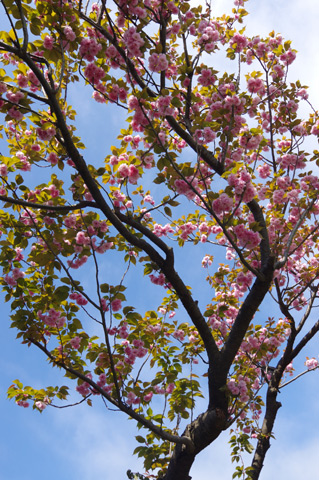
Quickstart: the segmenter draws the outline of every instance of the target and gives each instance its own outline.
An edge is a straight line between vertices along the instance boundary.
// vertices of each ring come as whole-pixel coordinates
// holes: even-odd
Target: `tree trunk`
[[[176,445],[165,476],[159,480],[191,480],[189,473],[192,465],[197,454],[204,449],[216,439],[224,429],[226,424],[227,414],[222,410],[217,408],[212,410],[208,410],[195,419],[192,423],[188,425],[183,435],[190,438],[195,446],[193,450],[186,446],[181,444]]]

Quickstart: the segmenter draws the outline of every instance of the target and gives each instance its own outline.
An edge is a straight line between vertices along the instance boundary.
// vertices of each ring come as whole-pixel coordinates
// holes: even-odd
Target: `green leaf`
[[[164,209],[164,211],[166,214],[167,215],[170,217],[172,216],[172,212],[170,208],[167,206],[165,206]]]
[[[67,299],[69,295],[69,287],[65,286],[59,286],[54,292],[54,298],[60,301],[63,301]]]

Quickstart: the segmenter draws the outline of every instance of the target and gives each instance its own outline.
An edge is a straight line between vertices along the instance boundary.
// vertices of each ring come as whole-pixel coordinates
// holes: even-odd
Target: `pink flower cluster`
[[[46,35],[43,42],[43,47],[48,50],[52,50],[55,42],[53,37],[48,35]]]
[[[233,36],[230,42],[230,45],[234,47],[235,45],[236,47],[235,48],[236,52],[240,52],[248,45],[248,41],[246,37],[236,32]]]
[[[185,337],[185,332],[183,330],[179,329],[178,329],[174,331],[172,335],[174,338],[182,342],[184,341]]]
[[[95,63],[91,62],[86,67],[84,71],[84,74],[90,83],[95,84],[99,83],[103,78],[105,74],[104,70],[100,67],[98,67]]]
[[[68,260],[67,262],[69,267],[72,268],[77,269],[79,268],[87,262],[88,258],[88,256],[86,255],[81,256],[83,257],[79,257],[72,260]]]
[[[206,68],[203,68],[202,67],[200,76],[198,78],[198,83],[202,85],[203,86],[209,86],[214,84],[216,80],[216,78],[215,76],[210,69]]]
[[[134,339],[131,345],[128,340],[123,340],[122,344],[124,347],[124,351],[125,355],[124,362],[130,365],[134,365],[136,358],[142,358],[146,355],[148,350],[144,347],[144,343],[143,341],[138,339]]]
[[[79,51],[81,56],[86,60],[90,62],[92,62],[102,47],[100,44],[98,44],[95,38],[88,38],[86,37],[81,40],[81,43]]]
[[[308,370],[311,370],[317,368],[319,365],[319,361],[313,357],[314,358],[307,359],[305,363],[306,366]]]
[[[222,213],[229,212],[232,210],[233,206],[233,199],[229,197],[226,193],[222,193],[218,198],[213,201],[212,206],[214,211],[217,215],[221,215]]]
[[[205,255],[203,258],[201,263],[203,268],[207,268],[212,265],[213,259],[214,258],[210,255]]]
[[[146,126],[150,123],[149,122],[141,106],[143,103],[141,99],[141,101],[137,98],[135,96],[131,95],[128,100],[128,106],[130,110],[134,112],[133,121],[132,119],[131,125],[134,131],[141,132],[143,131],[145,126]]]
[[[256,190],[251,181],[251,175],[247,171],[242,169],[239,174],[233,174],[233,173],[229,175],[227,180],[229,185],[234,188],[236,199],[240,201],[244,201],[245,203],[249,203],[257,194]]]
[[[191,236],[192,232],[198,228],[197,225],[190,222],[186,222],[188,223],[183,224],[178,227],[182,232],[180,235],[180,238],[184,240],[187,240],[190,234]]]
[[[88,302],[88,300],[79,293],[77,292],[72,292],[69,296],[70,299],[75,301],[78,305],[83,306],[87,304]]]
[[[17,405],[22,407],[24,408],[28,408],[29,406],[29,402],[28,402],[25,400],[20,400],[16,401],[16,403]]]
[[[149,277],[150,279],[153,284],[162,286],[165,285],[166,281],[165,275],[162,273],[161,273],[157,276],[150,274]]]
[[[269,165],[265,163],[264,164],[257,167],[257,168],[260,178],[265,179],[269,177],[271,173],[271,169]]]
[[[136,184],[140,176],[139,172],[136,166],[134,165],[129,165],[126,163],[122,163],[119,167],[117,171],[119,177],[123,179],[127,178],[130,183],[132,184]]]
[[[278,162],[282,168],[287,169],[293,170],[297,169],[301,169],[305,168],[306,165],[304,161],[304,155],[290,154],[284,154],[279,158]]]
[[[46,325],[51,326],[49,327],[63,328],[64,325],[66,321],[66,319],[62,314],[61,312],[54,309],[54,308],[50,308],[46,314],[43,314],[41,310],[38,311],[38,315],[39,319],[43,321]]]
[[[23,278],[25,275],[25,273],[18,268],[14,268],[11,273],[11,275],[7,274],[3,277],[4,281],[10,286],[13,287],[17,285],[17,281],[19,278]]]
[[[174,231],[170,224],[167,224],[164,226],[161,225],[156,223],[153,228],[153,233],[158,237],[165,236],[169,233],[174,233]]]
[[[186,179],[189,183],[181,179],[176,179],[174,183],[175,189],[178,194],[181,194],[186,196],[189,200],[193,200],[196,196],[196,194],[191,187],[191,184],[195,190],[198,184],[198,180],[195,178],[191,177]]]
[[[199,144],[207,144],[213,142],[216,138],[216,134],[211,127],[204,127],[204,129],[200,130],[199,129],[195,130],[194,135],[194,137]]]
[[[63,32],[68,41],[74,41],[76,39],[76,35],[71,26],[66,26],[63,28]]]
[[[212,52],[215,47],[220,35],[213,22],[208,22],[207,20],[203,20],[199,23],[198,30],[200,34],[198,41],[199,46],[204,46],[206,52]]]
[[[70,340],[69,345],[70,343],[71,347],[77,350],[79,349],[81,341],[81,338],[77,336],[75,337],[74,337]]]
[[[43,401],[36,401],[35,404],[36,408],[41,411],[42,411],[47,407],[47,403]]]
[[[37,129],[37,135],[41,141],[49,141],[56,135],[56,131],[54,127],[50,127],[46,129],[38,128]]]
[[[10,90],[8,90],[6,94],[7,99],[11,102],[17,104],[19,103],[22,98],[24,98],[24,93],[23,93],[19,91],[15,92],[15,93]]]
[[[121,300],[116,298],[117,299],[114,299],[111,303],[111,307],[113,312],[116,312],[122,309],[122,304]]]
[[[249,401],[248,389],[250,381],[249,378],[239,375],[237,380],[231,378],[228,382],[227,385],[228,388],[232,394],[237,396],[238,395],[241,402],[245,403]]]
[[[264,95],[265,91],[265,87],[263,82],[262,79],[258,78],[249,78],[247,84],[247,88],[250,93],[258,93],[262,95]]]
[[[251,230],[245,228],[244,224],[237,224],[233,229],[233,230],[236,235],[239,245],[240,246],[251,250],[255,248],[260,244],[261,238],[260,234]]]
[[[142,400],[138,397],[136,395],[133,391],[129,391],[127,395],[126,403],[130,406],[134,404],[139,404],[141,401]]]
[[[154,72],[160,72],[166,70],[168,67],[168,62],[165,54],[159,54],[153,53],[149,58],[149,69]]]
[[[88,396],[92,391],[92,388],[89,383],[85,382],[82,383],[76,387],[76,391],[79,393],[84,397]],[[87,377],[91,376],[89,375],[91,374],[87,374]]]
[[[136,28],[132,26],[124,32],[123,39],[124,42],[129,53],[131,57],[141,57],[142,53],[141,49],[145,43],[140,34],[140,33],[137,32]]]

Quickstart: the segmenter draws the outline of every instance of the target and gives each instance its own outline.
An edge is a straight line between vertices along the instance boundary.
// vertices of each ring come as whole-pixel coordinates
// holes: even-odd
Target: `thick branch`
[[[264,276],[264,280],[257,278],[254,283],[249,293],[245,299],[238,313],[225,345],[221,353],[222,364],[221,367],[226,375],[237,353],[249,325],[262,302],[269,289],[273,279],[274,266],[273,265],[274,261],[273,257],[268,257],[268,264],[262,271]]]
[[[253,470],[250,474],[252,480],[258,480],[262,469],[264,460],[267,452],[270,447],[270,440],[273,429],[274,424],[278,411],[281,406],[281,403],[277,401],[278,389],[269,386],[267,392],[266,407],[266,411],[261,431],[259,435],[258,443],[257,445],[252,463]]]
[[[319,331],[319,319],[308,332],[307,332],[299,343],[293,350],[291,354],[291,359],[293,360],[307,344]]]
[[[183,434],[183,437],[190,438],[195,449],[191,451],[182,444],[176,445],[174,452],[171,459],[166,473],[162,480],[190,480],[189,472],[196,456],[199,453],[214,441],[224,429],[226,421],[226,415],[224,411],[217,409],[212,410],[208,410],[197,418],[190,424],[186,428]]]
[[[173,256],[173,251],[168,245],[145,226],[131,216],[126,215],[122,213],[118,210],[116,210],[116,214],[119,219],[124,223],[131,226],[135,229],[142,233],[148,238],[156,245],[166,254],[167,258],[170,257],[172,262],[174,261]]]
[[[28,31],[25,18],[22,7],[21,0],[16,0],[16,4],[17,4],[22,24],[23,34],[23,41],[22,50],[25,51],[27,50],[28,44]]]
[[[55,205],[57,206],[43,204],[39,204],[19,199],[15,199],[11,197],[0,195],[0,201],[7,203],[18,205],[34,209],[41,210],[56,212],[67,212],[82,209],[86,207],[99,208],[95,202],[89,201],[82,201],[77,204],[73,205]]]

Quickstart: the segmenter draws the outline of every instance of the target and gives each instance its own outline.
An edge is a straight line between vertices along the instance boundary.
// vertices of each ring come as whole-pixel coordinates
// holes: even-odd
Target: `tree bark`
[[[270,440],[278,410],[281,406],[281,403],[277,401],[278,389],[273,387],[269,387],[267,394],[266,407],[266,411],[263,423],[261,432],[259,438],[252,463],[253,470],[250,475],[252,480],[258,480],[262,469],[265,457],[267,452],[270,447]]]
[[[185,436],[191,439],[194,445],[193,449],[182,444],[176,445],[166,473],[160,480],[191,480],[189,473],[195,458],[197,454],[213,442],[225,428],[227,417],[227,412],[217,408],[212,410],[208,410],[195,419],[193,422],[188,425],[183,434]]]

